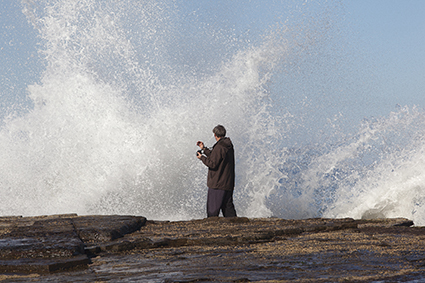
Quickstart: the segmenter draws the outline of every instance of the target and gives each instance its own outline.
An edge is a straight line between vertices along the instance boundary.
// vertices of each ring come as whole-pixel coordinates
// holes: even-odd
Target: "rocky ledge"
[[[152,221],[136,216],[80,216],[70,214],[33,217],[0,217],[0,280],[10,280],[14,282],[49,281],[74,282],[77,277],[79,282],[110,281],[164,282],[246,282],[250,281],[273,282],[334,282],[339,281],[372,282],[378,280],[387,282],[422,280],[425,269],[425,227],[413,227],[413,222],[404,218],[363,220],[345,219],[323,219],[287,220],[276,218],[211,218],[187,221]]]
[[[125,216],[79,216],[73,214],[59,215],[32,217],[0,217],[0,272],[33,273],[44,273],[76,268],[87,267],[90,262],[89,255],[86,249],[87,244],[111,242],[128,234],[139,230],[146,222],[145,217]]]

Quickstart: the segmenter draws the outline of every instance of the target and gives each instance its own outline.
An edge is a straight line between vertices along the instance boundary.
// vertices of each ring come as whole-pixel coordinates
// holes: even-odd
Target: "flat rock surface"
[[[101,243],[115,240],[139,229],[146,223],[145,217],[125,216],[78,216],[74,213],[66,215],[59,215],[32,217],[0,217],[0,272],[7,273],[45,273],[78,268],[86,268],[90,262],[89,255],[86,250],[86,245],[94,242]]]
[[[84,269],[63,271],[29,272],[3,272],[0,278],[4,282],[270,282],[425,282],[425,228],[412,226],[413,222],[403,218],[391,219],[357,220],[349,219],[323,219],[287,220],[275,218],[250,219],[246,218],[214,218],[186,221],[147,221],[143,217],[117,216],[74,216],[61,218],[51,222],[63,227],[46,227],[46,237],[61,235],[68,235],[71,239],[76,236],[83,244],[83,251],[70,241],[71,250],[76,251],[76,255],[70,256],[66,253],[57,260],[70,259],[77,260],[85,255],[89,260]],[[0,217],[0,233],[4,248],[9,235],[13,235],[14,239],[18,239],[18,233],[7,230],[12,226],[18,227],[20,221],[31,223],[31,218],[25,218],[10,220],[8,229]],[[21,231],[20,237],[27,239],[37,238],[40,234],[29,231],[29,235]],[[33,262],[56,259],[44,256],[36,258]],[[9,255],[2,259],[12,264],[15,259]],[[68,220],[71,220],[74,230],[70,228]]]

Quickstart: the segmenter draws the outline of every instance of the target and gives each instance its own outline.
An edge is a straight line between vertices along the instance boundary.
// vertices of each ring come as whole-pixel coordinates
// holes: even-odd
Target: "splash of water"
[[[239,167],[247,167],[238,173],[240,192],[247,203],[267,185],[254,178],[248,181],[247,174],[256,174],[252,168],[261,169],[260,160],[253,162],[248,157],[259,155],[254,134],[261,138],[273,136],[276,131],[268,122],[267,95],[264,86],[277,60],[285,50],[285,44],[267,41],[257,48],[253,47],[238,51],[213,74],[195,77],[178,76],[166,60],[164,38],[173,32],[164,30],[170,27],[162,21],[171,15],[165,4],[157,3],[145,6],[133,1],[115,3],[87,0],[83,1],[25,1],[24,12],[38,30],[44,45],[41,51],[47,63],[39,84],[28,86],[29,95],[34,104],[34,108],[25,115],[8,119],[0,134],[2,149],[1,173],[3,196],[0,214],[48,214],[65,212],[139,214],[152,218],[178,219],[203,216],[205,197],[205,169],[194,156],[195,142],[201,137],[211,137],[211,129],[218,123],[225,124],[236,145],[239,152],[247,157],[239,159]],[[136,31],[129,36],[124,16],[130,9],[139,16]],[[271,215],[270,211],[264,207],[259,215]],[[255,190],[247,184],[256,184]]]
[[[338,183],[338,190],[335,195],[335,201],[328,209],[324,215],[334,217],[341,217],[348,216],[358,218],[364,217],[369,218],[406,217],[413,220],[418,225],[424,225],[425,221],[424,216],[424,173],[422,169],[424,164],[424,131],[425,121],[424,112],[415,107],[411,109],[404,107],[397,112],[391,113],[389,117],[366,122],[363,126],[357,141],[344,149],[350,148],[351,156],[355,157],[360,164],[352,168],[343,181]]]
[[[423,142],[424,116],[418,108],[403,108],[387,117],[363,122],[356,131],[348,133],[341,131],[341,126],[323,113],[311,112],[314,101],[289,93],[290,87],[282,88],[288,92],[276,93],[271,82],[282,75],[292,79],[295,74],[304,80],[326,81],[330,78],[317,71],[324,61],[316,60],[327,49],[325,44],[333,30],[321,16],[304,30],[282,25],[276,26],[257,42],[238,40],[232,35],[206,30],[205,34],[223,55],[193,47],[190,51],[178,48],[186,38],[179,31],[179,16],[172,1],[81,1],[65,0],[35,1],[25,0],[24,13],[38,31],[42,42],[40,52],[46,66],[39,83],[28,86],[29,97],[35,106],[25,114],[5,119],[0,135],[1,154],[0,165],[1,215],[31,215],[75,212],[81,214],[138,214],[153,219],[185,219],[205,217],[206,169],[195,157],[196,141],[202,139],[210,147],[213,143],[211,129],[217,124],[225,125],[236,149],[237,163],[235,202],[239,215],[251,217],[279,216],[284,218],[329,217],[407,217],[422,225],[425,220],[423,204]],[[299,142],[301,134],[316,129],[307,126],[309,118],[316,121],[329,120],[329,125],[314,142]],[[280,99],[292,96],[299,104],[288,106]],[[200,46],[206,46],[202,37]],[[326,65],[333,62],[327,58]]]
[[[280,170],[289,174],[281,180],[269,203],[275,215],[292,218],[300,218],[321,216],[326,217],[378,218],[399,217],[405,217],[413,220],[416,225],[424,225],[424,174],[422,169],[424,164],[424,112],[416,107],[410,108],[404,107],[384,118],[365,119],[357,132],[346,136],[340,135],[337,143],[325,143],[309,146],[294,148],[285,152],[286,157],[280,166]]]

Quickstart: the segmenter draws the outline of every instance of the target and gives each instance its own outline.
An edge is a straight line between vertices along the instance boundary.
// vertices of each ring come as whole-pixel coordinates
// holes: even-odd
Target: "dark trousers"
[[[220,210],[222,211],[224,217],[237,217],[233,201],[233,191],[234,190],[230,191],[215,189],[208,188],[207,207],[207,216],[210,217],[219,216]]]

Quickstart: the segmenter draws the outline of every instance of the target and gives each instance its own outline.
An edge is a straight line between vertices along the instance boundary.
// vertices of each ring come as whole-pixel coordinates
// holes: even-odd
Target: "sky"
[[[0,117],[4,117],[5,113],[10,111],[15,105],[25,105],[28,100],[26,97],[26,86],[35,82],[40,75],[42,68],[39,63],[37,49],[37,35],[32,26],[30,26],[21,10],[18,1],[0,0],[0,94]]]
[[[364,88],[357,93],[353,91],[352,96],[359,95],[352,100],[363,100],[365,110],[357,114],[361,116],[375,116],[386,115],[398,105],[416,106],[423,108],[425,104],[425,0],[342,0],[333,2],[337,5],[338,24],[342,37],[347,39],[345,47],[353,57],[350,68],[357,69],[353,72],[363,73],[360,80],[364,80]],[[23,15],[18,1],[0,0],[0,117],[4,117],[12,111],[29,104],[25,88],[39,79],[44,67],[37,51],[37,34]],[[317,6],[326,1],[279,1],[275,0],[261,1],[206,1],[176,1],[177,7],[189,14],[197,14],[198,22],[213,22],[215,18],[226,19],[224,24],[236,34],[244,35],[248,38],[253,35],[259,34],[277,22],[288,23],[294,20],[304,5]]]
[[[417,0],[405,0],[401,1],[389,0],[377,0],[369,1],[357,0],[355,1],[345,1],[347,13],[354,25],[353,30],[357,33],[356,37],[361,41],[362,52],[374,60],[375,75],[380,88],[377,92],[377,98],[382,99],[383,104],[390,104],[410,105],[414,104],[425,107],[425,17],[425,1]]]

